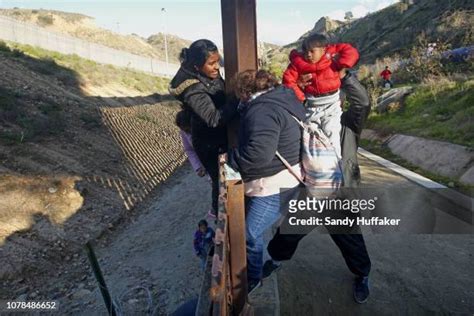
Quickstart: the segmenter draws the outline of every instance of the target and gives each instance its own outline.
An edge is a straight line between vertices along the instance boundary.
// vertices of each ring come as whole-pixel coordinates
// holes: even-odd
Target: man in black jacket
[[[351,73],[347,73],[342,80],[342,89],[346,97],[350,104],[350,108],[342,114],[341,121],[342,127],[341,136],[342,161],[344,180],[344,187],[355,188],[360,184],[360,172],[357,157],[357,152],[359,137],[365,120],[370,110],[370,103],[366,90],[355,77]],[[354,299],[359,303],[365,303],[369,295],[368,278],[371,266],[370,260],[363,237],[358,227],[355,227],[357,233],[349,234],[340,234],[332,233],[328,226],[331,237],[341,251],[346,263],[348,267],[356,276],[354,284]],[[270,276],[270,274],[280,268],[280,261],[290,260],[297,248],[299,242],[306,234],[282,234],[279,227],[276,233],[268,246],[268,251],[272,259],[265,262],[263,269],[263,278]]]

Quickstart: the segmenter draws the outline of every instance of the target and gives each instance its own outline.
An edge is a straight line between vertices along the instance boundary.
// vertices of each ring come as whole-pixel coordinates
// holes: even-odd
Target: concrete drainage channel
[[[373,161],[392,171],[425,188],[430,189],[444,189],[442,190],[432,190],[444,198],[449,200],[460,208],[449,213],[468,223],[472,224],[474,212],[472,208],[473,202],[473,198],[460,193],[432,180],[422,176],[403,167],[385,159],[361,148],[359,148],[358,153],[364,157]]]
[[[423,169],[439,175],[456,179],[466,185],[474,185],[474,151],[470,148],[463,146],[442,141],[432,140],[408,135],[396,134],[385,137],[378,135],[376,131],[368,129],[364,129],[360,138],[372,141],[381,142],[390,149],[392,153]]]

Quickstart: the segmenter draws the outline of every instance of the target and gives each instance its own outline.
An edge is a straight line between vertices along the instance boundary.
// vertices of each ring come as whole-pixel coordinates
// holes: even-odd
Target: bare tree
[[[345,13],[345,15],[344,19],[349,22],[354,18],[352,17],[354,17],[352,12],[350,11],[349,11]]]

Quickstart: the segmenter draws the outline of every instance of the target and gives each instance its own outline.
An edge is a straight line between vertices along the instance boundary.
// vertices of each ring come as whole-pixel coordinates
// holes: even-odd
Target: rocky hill
[[[324,17],[318,20],[313,29],[302,35],[298,41],[288,44],[281,48],[269,51],[268,56],[272,69],[285,68],[288,61],[287,57],[290,50],[299,47],[303,38],[313,33],[326,33],[333,42],[349,42],[356,46],[361,54],[360,64],[369,64],[374,63],[376,59],[397,55],[403,58],[408,55],[412,47],[418,45],[419,37],[423,34],[427,42],[434,41],[439,41],[447,43],[453,48],[462,46],[471,45],[474,41],[474,2],[467,0],[435,1],[424,0],[418,0],[410,5],[400,2],[368,15],[362,18],[354,20],[349,23],[337,21]]]

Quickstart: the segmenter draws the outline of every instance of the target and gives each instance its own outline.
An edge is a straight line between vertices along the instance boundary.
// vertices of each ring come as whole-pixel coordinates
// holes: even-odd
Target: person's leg
[[[300,240],[305,237],[308,232],[297,234],[281,234],[281,225],[267,246],[267,250],[271,259],[265,262],[262,270],[262,278],[265,279],[278,270],[281,266],[281,261],[290,260],[295,252]],[[299,199],[306,196],[305,190],[301,188],[297,188],[297,191],[291,193],[284,202],[287,206],[290,200]],[[284,209],[285,213],[289,215],[287,209]],[[295,214],[291,214],[292,217]]]
[[[305,237],[305,234],[282,234],[279,227],[277,231],[271,240],[268,245],[267,250],[270,256],[274,260],[279,261],[283,261],[290,260],[294,254],[298,246],[299,241]]]
[[[325,108],[323,116],[321,118],[321,128],[328,138],[336,153],[338,158],[341,159],[341,150],[340,133],[342,128],[341,121],[342,110],[340,104],[340,99],[329,106]]]
[[[289,200],[298,198],[300,188],[296,187],[285,191],[281,193],[265,197],[246,197],[246,227],[247,249],[247,272],[249,281],[254,280],[260,280],[262,275],[263,255],[263,233],[275,223],[281,216],[287,212]]]
[[[208,168],[212,171],[208,171],[209,175],[211,179],[212,193],[211,191],[212,197],[212,207],[213,215],[217,216],[218,207],[219,187],[218,165],[218,158],[219,157],[215,156],[215,160],[213,159],[214,160],[212,165],[215,165],[215,168],[212,167]]]
[[[200,160],[207,172],[211,180],[212,191],[211,195],[212,201],[212,210],[214,215],[217,215],[218,205],[219,186],[218,167],[218,157],[219,151],[217,147],[209,146],[204,146],[203,148],[199,147],[195,147],[195,150]]]
[[[200,255],[201,266],[201,270],[204,271],[206,267],[207,257],[207,255],[203,254]]]
[[[333,240],[339,248],[350,271],[356,275],[353,286],[353,294],[354,298],[357,303],[365,303],[368,299],[370,291],[369,290],[369,275],[371,267],[371,263],[362,234],[330,234]]]
[[[362,234],[331,234],[331,237],[336,244],[340,250],[345,261],[350,271],[356,275],[364,277],[368,276],[371,268],[371,263],[366,247],[364,239]]]
[[[274,224],[280,216],[279,207],[279,194],[274,195],[263,197],[246,197],[246,237],[247,259],[247,275],[250,282],[258,282],[261,278],[263,255],[263,232]]]

